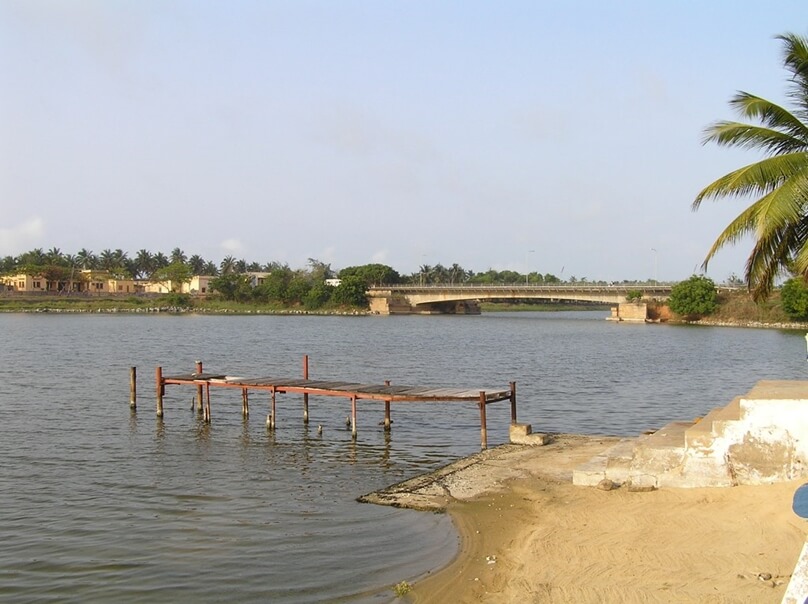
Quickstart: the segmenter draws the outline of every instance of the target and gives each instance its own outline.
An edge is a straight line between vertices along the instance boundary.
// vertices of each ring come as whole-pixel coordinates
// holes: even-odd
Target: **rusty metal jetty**
[[[303,378],[263,377],[251,378],[235,377],[222,373],[211,373],[203,371],[202,362],[197,360],[194,373],[174,375],[164,375],[161,367],[156,367],[157,416],[163,417],[163,400],[166,385],[195,385],[197,392],[195,402],[197,410],[207,423],[211,421],[211,388],[229,388],[240,389],[242,393],[242,412],[246,417],[249,413],[249,391],[264,391],[270,393],[270,407],[267,419],[267,430],[275,430],[277,417],[276,400],[278,394],[294,393],[303,395],[303,422],[309,423],[309,396],[346,398],[351,401],[350,428],[355,439],[357,434],[357,402],[361,400],[384,402],[384,430],[391,430],[391,403],[474,403],[479,407],[482,449],[487,447],[487,431],[486,408],[488,404],[509,400],[511,407],[511,425],[516,424],[516,382],[510,382],[507,389],[494,390],[420,386],[392,385],[387,381],[382,384],[369,384],[353,382],[309,379],[308,356],[303,356]],[[132,367],[130,371],[130,407],[136,410],[136,368]]]

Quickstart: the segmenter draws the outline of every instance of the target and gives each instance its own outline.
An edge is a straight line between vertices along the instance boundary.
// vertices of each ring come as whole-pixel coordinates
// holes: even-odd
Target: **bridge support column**
[[[633,322],[645,322],[647,319],[647,304],[644,302],[621,302],[618,306],[611,309],[612,314],[610,320]]]

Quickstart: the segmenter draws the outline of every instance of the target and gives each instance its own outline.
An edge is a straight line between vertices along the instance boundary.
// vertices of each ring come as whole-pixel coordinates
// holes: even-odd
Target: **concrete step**
[[[715,437],[723,432],[728,423],[738,421],[741,416],[741,397],[736,397],[731,403],[726,406],[713,409],[703,418],[686,431],[685,438],[685,443],[688,448],[709,448],[712,444]]]
[[[595,486],[607,478],[618,484],[624,483],[627,478],[633,454],[635,444],[638,439],[623,439],[603,452],[577,467],[573,472],[573,484],[580,486]]]
[[[693,426],[695,422],[680,421],[668,423],[662,428],[644,438],[638,445],[642,445],[645,449],[650,449],[684,448],[686,430]]]
[[[724,408],[720,407],[711,410],[710,412],[685,431],[685,443],[687,447],[705,447],[710,445],[714,438],[713,424],[716,419],[721,417]]]
[[[694,422],[673,422],[637,443],[629,470],[627,480],[634,488],[656,488],[660,486],[660,476],[675,472],[682,466],[685,456],[685,435],[687,430],[693,426]]]
[[[714,433],[721,433],[728,423],[740,421],[743,417],[744,413],[742,402],[743,397],[734,397],[731,403],[724,407],[722,412],[719,417],[715,418],[713,422],[713,429]]]

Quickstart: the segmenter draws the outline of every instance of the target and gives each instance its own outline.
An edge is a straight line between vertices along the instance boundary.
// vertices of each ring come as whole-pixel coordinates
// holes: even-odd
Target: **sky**
[[[469,270],[535,271],[592,280],[683,280],[698,271],[714,239],[751,200],[724,199],[690,210],[697,192],[727,172],[761,159],[758,153],[702,144],[704,129],[719,119],[736,119],[727,102],[740,89],[790,107],[778,33],[808,34],[808,7],[803,0],[620,1],[230,0],[0,0],[0,256],[15,256],[38,247],[75,254],[79,249],[169,252],[177,247],[218,263],[225,257],[304,268],[311,257],[336,269],[378,262],[410,275],[422,265],[458,264]],[[720,251],[705,273],[718,282],[743,272],[751,241]]]

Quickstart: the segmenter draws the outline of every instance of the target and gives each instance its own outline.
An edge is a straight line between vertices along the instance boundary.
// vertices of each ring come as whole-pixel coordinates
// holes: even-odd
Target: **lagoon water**
[[[265,431],[266,395],[252,394],[250,419],[242,419],[240,391],[212,390],[212,424],[204,424],[191,409],[192,388],[168,387],[163,420],[154,414],[154,368],[160,365],[167,374],[190,372],[199,358],[207,370],[247,376],[276,375],[300,376],[302,354],[310,356],[310,377],[380,383],[502,388],[517,381],[519,420],[532,423],[534,430],[629,435],[679,419],[691,419],[744,393],[759,379],[808,379],[804,333],[778,330],[619,324],[605,321],[606,312],[595,312],[499,313],[459,317],[188,316],[101,314],[0,314],[0,598],[4,602],[222,602],[386,602],[392,600],[391,584],[416,577],[450,560],[458,541],[448,517],[356,503],[357,496],[432,469],[479,450],[479,418],[475,405],[393,404],[393,433],[382,432],[382,404],[359,401],[358,440],[344,426],[351,405],[346,399],[310,398],[310,427],[303,426],[300,396],[279,395],[277,432]],[[490,446],[507,441],[508,403],[488,407]],[[129,412],[129,366],[139,367],[138,412]]]

